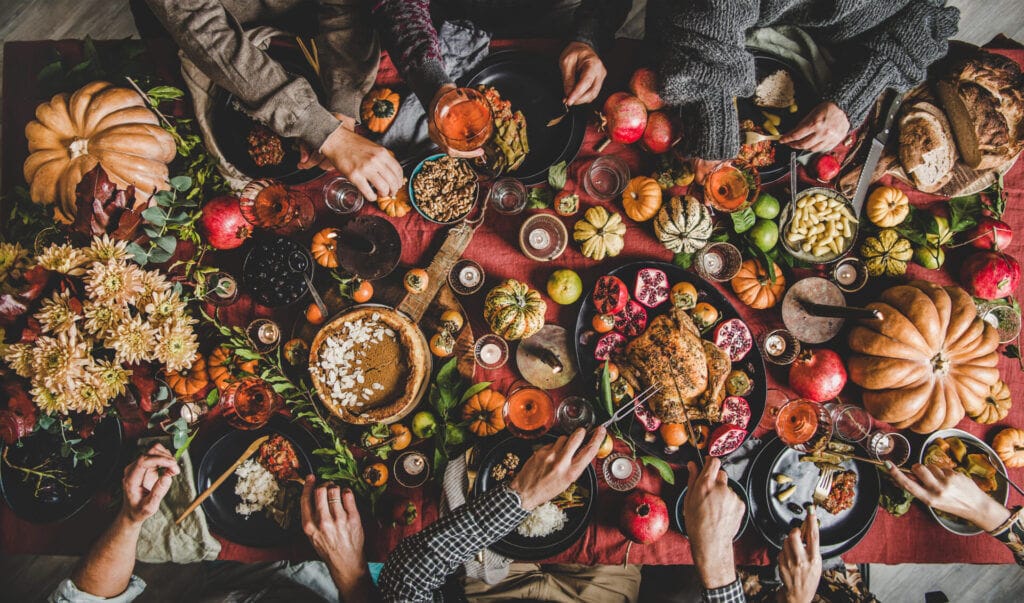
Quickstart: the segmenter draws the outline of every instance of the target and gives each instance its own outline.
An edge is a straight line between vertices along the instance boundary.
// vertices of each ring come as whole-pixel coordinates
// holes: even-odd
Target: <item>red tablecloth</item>
[[[616,259],[599,264],[583,257],[573,245],[555,263],[534,263],[521,254],[515,241],[522,218],[491,215],[463,255],[482,264],[490,284],[512,276],[542,289],[550,272],[557,268],[574,268],[587,284],[615,266],[641,259],[671,261],[671,254],[653,238],[650,225],[629,224],[624,252]],[[884,563],[933,562],[1010,563],[1013,558],[1004,547],[986,536],[967,538],[953,535],[937,525],[919,503],[907,514],[897,520],[880,508],[874,524],[864,540],[844,556],[847,561]],[[26,153],[22,130],[38,100],[33,79],[54,46],[72,58],[80,49],[77,41],[57,42],[17,42],[5,44],[3,172],[5,191],[21,181],[20,167]],[[62,524],[34,525],[18,519],[6,506],[0,505],[0,550],[4,553],[78,554],[84,551],[106,525],[111,514],[108,496],[100,496],[80,514]],[[603,482],[594,522],[576,544],[551,562],[609,564],[625,562],[626,541],[615,526],[622,495],[606,489]],[[402,264],[408,266],[423,265],[440,244],[443,232],[414,213],[393,221],[403,238]],[[367,546],[370,559],[381,559],[402,537],[417,532],[437,518],[432,490],[404,492],[421,507],[420,519],[411,526],[399,528],[368,528]],[[692,564],[688,541],[673,530],[655,544],[632,547],[628,562],[648,564]],[[241,546],[222,539],[221,558],[248,561],[312,558],[312,550],[301,538],[287,548],[259,549]],[[1018,164],[1006,177],[1008,206],[1004,219],[1019,232],[1024,231],[1024,167]],[[767,564],[770,555],[751,528],[736,547],[739,564]],[[752,311],[736,300],[727,286],[723,291],[755,331],[782,326],[778,311]],[[623,44],[610,62],[610,75],[605,90],[623,89],[635,47]],[[960,427],[988,440],[1002,425],[1024,425],[1024,404],[1018,403],[1000,425],[985,427],[964,419]],[[593,157],[601,135],[591,129],[576,160],[570,165],[570,180],[581,183],[581,171]],[[1024,396],[1024,375],[1013,360],[1002,358],[999,371],[1018,401]],[[639,487],[661,494],[671,506],[682,484],[668,486],[647,469]],[[548,303],[547,321],[573,329],[577,306],[563,307]],[[612,144],[604,152],[621,156],[636,174],[642,158],[635,148]],[[463,301],[476,332],[482,332],[482,293]],[[510,367],[495,371],[479,371],[476,379],[496,381],[499,387],[509,385],[515,377]],[[174,72],[174,55],[167,47],[153,46],[154,60],[167,73]],[[945,271],[928,271],[913,265],[909,275],[947,283],[953,282]],[[397,78],[390,63],[383,64],[379,80],[389,82]],[[768,387],[782,387],[786,374],[773,369]],[[1015,239],[1008,252],[1018,256],[1024,244],[1024,235]],[[553,52],[556,46],[547,42],[531,42],[532,49]],[[1024,63],[1024,49],[1000,51]],[[911,192],[915,204],[929,203],[936,199]],[[1019,483],[1024,481],[1023,470],[1011,470],[1010,476]],[[947,266],[957,267],[962,254],[952,253]],[[1010,504],[1023,503],[1013,492]],[[374,206],[362,210],[381,215]],[[573,220],[564,220],[571,230]],[[676,472],[681,480],[686,472]]]

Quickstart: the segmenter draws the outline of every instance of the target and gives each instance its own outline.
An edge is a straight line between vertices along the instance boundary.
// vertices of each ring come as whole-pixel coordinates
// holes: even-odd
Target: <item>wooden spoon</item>
[[[259,449],[261,445],[269,439],[270,435],[264,435],[253,441],[237,460],[214,481],[207,489],[203,491],[175,521],[175,525],[179,524],[198,507],[207,498],[245,461],[250,457]]]

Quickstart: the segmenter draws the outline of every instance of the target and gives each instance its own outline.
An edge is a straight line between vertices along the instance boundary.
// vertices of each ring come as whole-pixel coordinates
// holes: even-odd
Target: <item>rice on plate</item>
[[[235,508],[236,513],[245,517],[262,510],[273,503],[279,491],[279,484],[272,474],[254,459],[249,459],[236,469],[235,474],[238,478],[234,490],[235,494],[240,497],[242,501]]]
[[[523,521],[517,528],[517,533],[526,537],[544,537],[561,530],[565,525],[567,521],[566,513],[554,503],[547,502],[535,508]]]

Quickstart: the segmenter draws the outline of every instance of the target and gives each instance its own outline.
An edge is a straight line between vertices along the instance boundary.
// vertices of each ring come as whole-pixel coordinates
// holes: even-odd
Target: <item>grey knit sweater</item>
[[[747,29],[777,25],[791,25],[803,28],[836,56],[833,81],[823,98],[836,104],[846,113],[853,128],[859,126],[882,91],[889,87],[904,91],[924,80],[928,65],[946,54],[948,38],[956,33],[960,11],[944,5],[944,0],[647,0],[647,40],[658,70],[661,95],[669,105],[682,106],[687,124],[684,150],[704,159],[727,159],[736,156],[740,145],[737,113],[734,98],[752,96],[756,82],[752,55],[743,47]]]

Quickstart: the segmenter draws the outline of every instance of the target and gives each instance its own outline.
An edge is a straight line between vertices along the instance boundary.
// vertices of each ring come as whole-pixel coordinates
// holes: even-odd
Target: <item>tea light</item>
[[[416,476],[422,473],[426,468],[426,461],[422,454],[407,454],[403,460],[402,466],[406,473],[412,476]]]
[[[847,286],[855,282],[857,275],[856,270],[851,264],[843,264],[836,269],[835,275],[838,283]]]
[[[538,251],[544,249],[550,245],[551,241],[551,237],[548,232],[540,228],[537,228],[530,231],[528,235],[528,240],[530,247]]]
[[[247,337],[257,353],[266,353],[272,350],[279,344],[281,335],[280,328],[274,321],[267,319],[256,319],[250,323],[246,330]]]
[[[492,364],[498,362],[501,357],[501,350],[495,343],[487,343],[480,348],[480,357],[482,361],[488,364]]]
[[[477,262],[467,259],[463,259],[456,263],[449,272],[448,279],[449,284],[453,291],[460,295],[470,295],[478,291],[484,285],[485,275],[483,269]]]
[[[724,266],[724,260],[721,253],[717,252],[712,252],[705,254],[702,258],[702,266],[705,271],[709,273],[718,273]]]
[[[777,365],[786,365],[791,364],[799,353],[800,349],[800,343],[790,332],[784,329],[777,329],[766,334],[761,341],[761,347],[764,353],[767,362]]]
[[[765,349],[766,353],[772,356],[781,356],[785,351],[787,346],[784,338],[779,333],[773,333],[766,338],[765,343]]]
[[[504,365],[508,358],[508,345],[503,339],[494,334],[487,334],[477,339],[474,350],[474,356],[477,363],[482,367],[486,369],[494,369]]]
[[[402,454],[394,461],[393,470],[396,481],[403,486],[413,488],[423,485],[429,477],[429,465],[427,457],[421,452],[417,451],[409,451]]]
[[[866,283],[868,279],[867,269],[863,262],[856,258],[846,258],[835,265],[830,274],[830,279],[844,292],[852,293],[860,290]]]
[[[257,333],[257,338],[260,342],[268,345],[277,342],[280,336],[280,331],[276,323],[269,322],[259,326]]]
[[[612,476],[618,479],[625,479],[630,476],[633,470],[633,465],[626,457],[620,457],[613,460],[610,465],[610,472]]]
[[[519,237],[519,246],[524,255],[536,261],[550,261],[559,257],[565,250],[568,240],[568,232],[564,224],[557,217],[547,214],[537,214],[527,219],[520,228]]]
[[[480,284],[482,280],[482,275],[480,270],[474,266],[465,266],[458,274],[459,283],[468,288],[473,288]]]
[[[614,490],[623,492],[633,489],[639,482],[642,476],[642,472],[637,462],[629,456],[621,453],[614,453],[605,459],[602,470],[606,483]]]

